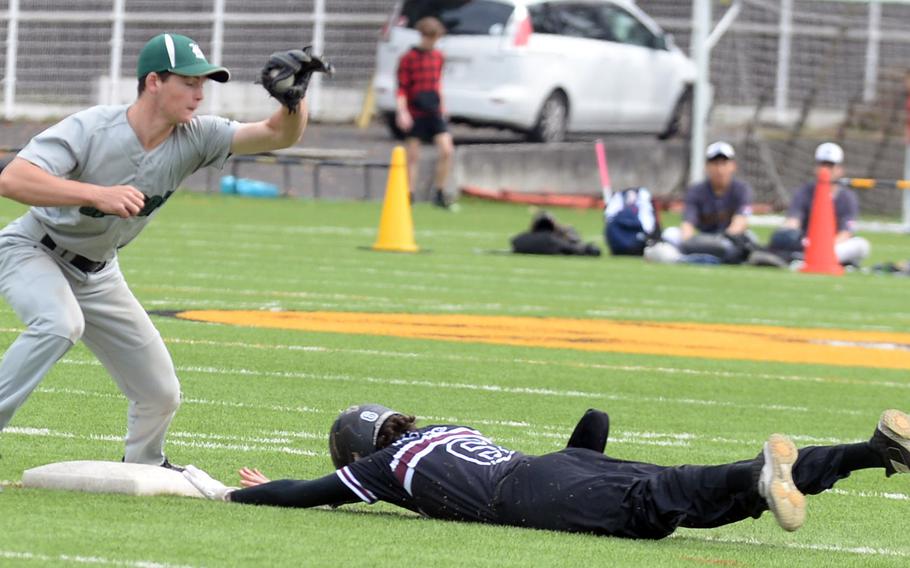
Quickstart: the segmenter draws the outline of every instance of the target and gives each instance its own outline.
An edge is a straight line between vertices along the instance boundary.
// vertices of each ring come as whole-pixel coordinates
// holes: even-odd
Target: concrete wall
[[[534,144],[471,145],[457,147],[452,181],[455,187],[471,186],[491,190],[599,195],[601,188],[594,141],[540,145]],[[665,195],[679,188],[685,183],[688,154],[687,146],[681,142],[665,142],[650,138],[624,137],[605,141],[609,173],[613,190],[633,186],[647,186],[655,195]]]

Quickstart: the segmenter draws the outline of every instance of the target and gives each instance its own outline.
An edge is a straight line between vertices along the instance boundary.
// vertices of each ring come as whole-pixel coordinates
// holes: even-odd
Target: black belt
[[[49,235],[45,235],[41,240],[41,244],[58,254],[76,268],[85,273],[94,273],[99,271],[105,267],[106,262],[97,262],[80,255],[76,254],[70,259],[65,259],[64,255],[68,252],[64,249],[57,250],[58,246]]]

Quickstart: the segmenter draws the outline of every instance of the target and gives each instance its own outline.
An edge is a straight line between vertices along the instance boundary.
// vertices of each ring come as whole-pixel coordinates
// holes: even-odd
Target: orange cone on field
[[[843,274],[843,268],[837,260],[834,248],[835,244],[836,224],[834,206],[831,194],[831,187],[830,172],[824,168],[820,168],[810,213],[807,236],[808,242],[805,251],[805,263],[801,272],[839,275]]]
[[[371,249],[379,251],[406,252],[415,252],[419,250],[414,238],[414,230],[411,209],[406,152],[403,146],[396,146],[392,153],[391,161],[377,239]]]

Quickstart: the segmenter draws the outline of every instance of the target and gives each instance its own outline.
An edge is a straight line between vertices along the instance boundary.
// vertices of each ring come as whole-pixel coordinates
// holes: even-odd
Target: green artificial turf
[[[910,408],[910,381],[905,370],[637,355],[253,328],[193,322],[153,315],[174,358],[185,399],[171,427],[167,452],[174,463],[193,463],[234,484],[238,466],[256,466],[272,477],[316,477],[331,471],[325,434],[338,411],[353,403],[375,401],[437,421],[472,424],[503,444],[529,454],[562,448],[578,417],[591,406],[611,414],[610,455],[665,464],[726,462],[754,457],[770,432],[787,432],[801,445],[866,440],[885,407]],[[121,266],[133,291],[149,311],[197,309],[313,310],[737,323],[910,332],[909,278],[855,273],[833,278],[760,268],[652,265],[637,258],[529,257],[506,254],[510,237],[527,227],[533,212],[526,207],[465,200],[454,215],[419,203],[412,212],[421,254],[372,253],[380,212],[379,203],[264,200],[183,194],[171,199],[136,242],[121,251]],[[0,436],[0,479],[8,484],[0,495],[0,565],[244,566],[904,566],[910,559],[903,523],[910,506],[910,475],[887,478],[879,471],[860,471],[827,494],[810,497],[807,524],[795,534],[781,531],[769,515],[713,530],[680,530],[669,540],[646,542],[427,520],[386,505],[346,507],[340,510],[288,510],[230,505],[176,497],[145,498],[23,489],[15,486],[25,469],[51,462],[84,459],[116,460],[121,457],[127,402],[91,354],[80,344],[58,363]],[[868,264],[910,257],[908,235],[869,234],[874,250]],[[553,210],[557,217],[602,246],[602,216],[597,210]],[[5,304],[0,307],[0,348],[10,344],[24,327]],[[25,209],[4,200],[0,214],[5,223]]]

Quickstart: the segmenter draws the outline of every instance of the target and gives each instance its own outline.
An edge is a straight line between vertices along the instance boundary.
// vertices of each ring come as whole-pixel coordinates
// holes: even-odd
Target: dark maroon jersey
[[[388,447],[338,470],[336,474],[348,488],[367,504],[380,500],[389,502],[433,518],[485,522],[498,522],[494,504],[498,483],[526,457],[522,454],[497,445],[478,431],[463,426],[429,426],[413,432]]]

